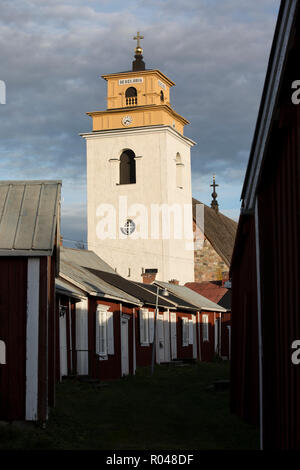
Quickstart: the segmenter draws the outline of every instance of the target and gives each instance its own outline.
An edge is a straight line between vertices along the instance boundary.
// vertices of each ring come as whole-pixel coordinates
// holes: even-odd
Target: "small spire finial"
[[[215,210],[218,214],[219,210],[219,207],[217,199],[216,199],[218,195],[217,195],[216,191],[216,187],[220,186],[215,182],[215,175],[213,175],[213,184],[209,185],[213,188],[212,197],[213,199],[211,203],[211,208]]]
[[[137,35],[132,38],[137,41],[137,45],[135,49],[135,61],[133,61],[132,66],[132,70],[134,71],[145,70],[145,64],[143,60],[143,50],[140,44],[140,40],[145,38],[143,37],[145,36],[141,36],[139,31],[138,33],[137,31]]]

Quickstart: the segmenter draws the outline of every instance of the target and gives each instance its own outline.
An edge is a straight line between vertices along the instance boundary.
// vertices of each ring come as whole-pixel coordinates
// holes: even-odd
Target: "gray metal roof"
[[[80,266],[89,268],[96,269],[107,272],[115,273],[115,270],[92,251],[88,250],[69,248],[65,247],[61,247],[61,256],[64,261],[68,263],[72,263]]]
[[[172,284],[160,281],[155,281],[155,285],[156,284],[166,289],[175,295],[192,304],[199,308],[200,310],[204,310],[216,312],[226,312],[226,310],[217,304],[211,301],[205,297],[188,288],[188,287]]]
[[[85,293],[60,278],[56,278],[55,281],[55,287],[56,293],[77,299],[81,299],[85,297],[86,297]]]
[[[92,268],[97,264],[103,268],[109,269],[114,273],[116,272],[111,268],[93,252],[86,250],[78,250],[62,247],[61,246],[60,277],[81,289],[90,295],[108,298],[125,302],[135,305],[142,305],[138,299],[115,287],[104,281],[90,271],[89,268],[96,269]]]
[[[61,181],[2,181],[0,184],[0,256],[43,256],[52,254],[55,240],[56,230],[57,226],[59,230]]]

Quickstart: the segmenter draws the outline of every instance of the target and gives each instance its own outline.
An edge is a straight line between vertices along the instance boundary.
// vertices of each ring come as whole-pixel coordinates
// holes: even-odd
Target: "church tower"
[[[164,281],[175,279],[183,283],[194,280],[194,265],[190,149],[195,143],[184,135],[184,126],[189,122],[172,108],[170,102],[170,89],[176,84],[159,70],[145,68],[140,41],[144,36],[136,35],[137,45],[131,71],[107,74],[102,76],[107,82],[107,110],[88,112],[93,122],[93,132],[81,134],[86,140],[87,168],[88,249],[93,250],[123,276],[135,281],[142,281],[142,274],[147,269],[158,270],[156,279]]]

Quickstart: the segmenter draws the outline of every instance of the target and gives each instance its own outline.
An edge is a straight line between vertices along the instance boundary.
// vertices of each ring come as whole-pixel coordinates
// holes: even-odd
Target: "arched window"
[[[183,169],[184,165],[182,162],[181,156],[180,153],[177,152],[175,160],[176,164],[176,187],[182,189],[183,187]]]
[[[126,105],[130,106],[135,105],[137,105],[137,92],[136,88],[132,87],[128,87],[125,93],[126,101]]]
[[[120,184],[132,184],[136,183],[136,172],[135,155],[133,151],[129,149],[128,149],[124,151],[123,152],[120,158]]]
[[[163,91],[160,91],[160,99],[163,103],[164,101],[164,95]]]

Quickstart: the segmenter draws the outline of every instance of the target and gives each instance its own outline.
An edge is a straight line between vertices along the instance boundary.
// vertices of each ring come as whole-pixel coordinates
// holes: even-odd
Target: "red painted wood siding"
[[[136,363],[137,367],[143,367],[150,366],[152,362],[152,343],[148,346],[142,346],[141,344],[140,331],[140,323],[139,310],[137,307],[135,310],[135,321],[136,343]],[[151,308],[148,308],[149,312],[154,312],[155,309]]]
[[[254,425],[259,423],[259,393],[258,370],[258,342],[257,309],[257,288],[256,265],[255,232],[254,216],[245,216],[240,219],[238,233],[237,244],[235,250],[233,262],[231,269],[232,282],[231,341],[231,411],[236,413]]]
[[[120,318],[120,304],[115,302],[109,302],[105,300],[95,299],[90,298],[88,305],[88,333],[89,355],[89,375],[94,378],[105,380],[120,378],[121,376],[121,341]],[[100,304],[110,306],[109,311],[114,312],[114,355],[108,355],[108,360],[99,360],[99,356],[95,353],[96,331],[96,312],[97,304]],[[129,371],[131,375],[133,372],[133,312],[132,308],[122,305],[122,313],[130,315],[130,318],[128,322],[129,342]]]
[[[25,386],[26,374],[26,315],[27,283],[27,258],[23,257],[2,257],[0,260],[0,338],[6,342],[6,365],[0,365],[0,420],[23,420],[25,417],[25,396],[26,390]]]
[[[215,312],[206,311],[202,311],[200,314],[200,323],[198,323],[198,327],[200,330],[200,334],[201,356],[201,361],[205,362],[209,362],[213,360],[215,356],[214,330],[214,324]],[[209,341],[203,341],[203,315],[208,315],[208,335]],[[199,337],[199,333],[197,336]]]
[[[192,314],[179,312],[176,312],[177,324],[176,332],[177,334],[177,358],[180,359],[193,359],[193,345],[185,346],[183,346],[182,341],[182,332],[183,334],[182,325],[182,317],[184,317],[188,318],[188,320],[192,319]]]
[[[263,184],[259,191],[258,200],[259,232],[261,250],[260,255],[262,311],[263,369],[263,409],[264,449],[300,450],[300,367],[292,364],[291,357],[291,346],[294,340],[300,340],[300,297],[299,293],[300,283],[300,159],[300,105],[294,106],[289,100],[281,109],[279,126],[274,128],[269,144],[268,159],[262,174]],[[296,73],[295,65],[299,63],[299,46],[290,65],[294,65],[290,76]],[[300,40],[300,34],[298,29],[298,45]],[[297,21],[300,28],[300,14]]]

